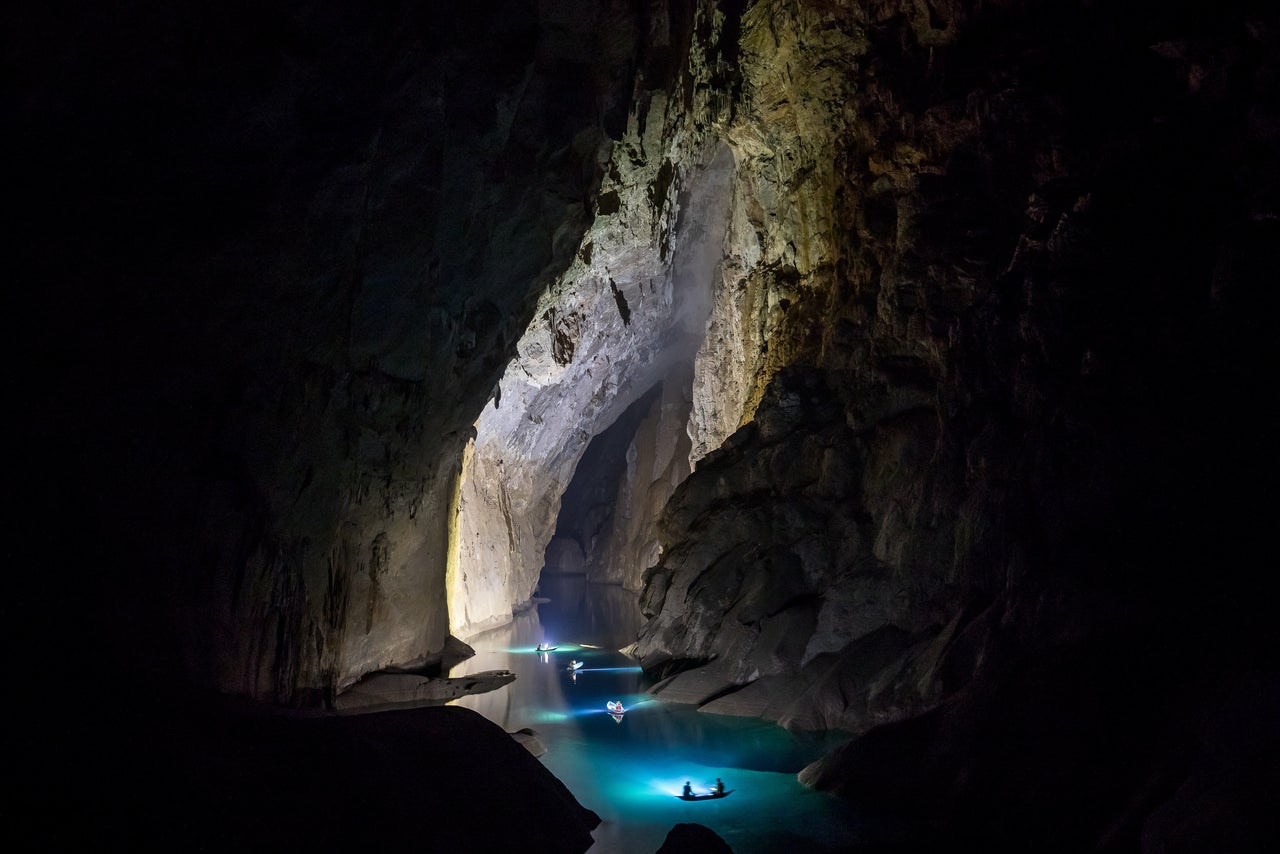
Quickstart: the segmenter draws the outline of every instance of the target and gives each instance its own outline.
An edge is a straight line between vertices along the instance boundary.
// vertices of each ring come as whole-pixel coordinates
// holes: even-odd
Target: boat
[[[623,714],[625,710],[622,703],[619,701],[608,701],[606,704],[607,709],[610,714],[619,715]]]
[[[684,794],[675,796],[682,800],[689,801],[697,801],[717,799],[726,797],[734,791],[733,789],[730,789],[717,792],[713,791],[705,794]]]
[[[535,652],[547,652],[556,650],[559,647],[540,644],[535,648]]]
[[[565,668],[569,671],[576,671],[581,668],[585,663],[581,661],[573,661]]]

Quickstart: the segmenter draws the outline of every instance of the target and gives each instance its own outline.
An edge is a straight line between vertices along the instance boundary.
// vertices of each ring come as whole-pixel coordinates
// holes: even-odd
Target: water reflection
[[[617,650],[635,640],[643,619],[638,606],[638,592],[625,590],[622,586],[584,582],[584,576],[543,576],[537,596],[550,600],[537,608],[543,614],[544,630],[552,635],[569,632],[579,644]]]
[[[539,594],[549,600],[517,615],[513,623],[469,640],[478,654],[451,670],[453,676],[505,667],[517,675],[516,682],[502,689],[457,700],[510,731],[533,726],[548,751],[541,759],[584,805],[596,811],[605,821],[595,832],[593,852],[654,852],[674,823],[697,822],[714,828],[738,854],[774,851],[792,847],[818,852],[839,850],[857,841],[853,829],[829,796],[802,788],[794,774],[836,740],[832,737],[800,738],[761,720],[699,713],[692,707],[658,702],[644,692],[648,684],[636,663],[616,651],[633,640],[641,622],[636,594],[620,587],[587,583],[580,577],[545,578]],[[735,792],[722,800],[686,803],[677,797],[687,779],[698,793],[707,791],[718,776]],[[558,647],[552,652],[535,651],[542,641]],[[567,670],[573,660],[584,662],[579,670]],[[621,702],[623,713],[609,706]]]

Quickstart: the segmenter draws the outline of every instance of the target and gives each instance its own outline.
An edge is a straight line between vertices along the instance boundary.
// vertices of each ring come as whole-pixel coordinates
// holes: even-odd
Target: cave
[[[12,505],[5,621],[11,652],[11,786],[19,835],[45,848],[536,850],[554,852],[659,850],[625,822],[650,809],[664,850],[990,851],[1205,852],[1272,850],[1280,836],[1280,673],[1270,645],[1268,323],[1280,234],[1280,18],[1273,4],[951,0],[494,0],[485,4],[142,1],[102,8],[22,1],[5,29]],[[565,772],[574,709],[523,721],[536,681],[570,698],[570,680],[632,686],[654,717],[603,722],[611,742],[666,727],[717,770],[735,741],[790,745],[740,772],[734,797],[688,813],[606,798]],[[597,673],[542,673],[528,648],[576,584],[600,585],[625,636],[580,648]],[[764,780],[781,799],[857,832],[823,842],[769,813]],[[503,642],[520,666],[476,675]]]

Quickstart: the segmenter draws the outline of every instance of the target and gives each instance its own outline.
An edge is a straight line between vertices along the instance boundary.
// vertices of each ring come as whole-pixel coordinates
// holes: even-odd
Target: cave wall
[[[1260,549],[1269,421],[1253,414],[1269,347],[1265,291],[1277,238],[1276,13],[1260,4],[913,2],[506,2],[451,11],[406,2],[347,12],[315,4],[131,4],[126,11],[20,4],[4,41],[16,154],[7,165],[16,288],[10,386],[21,436],[15,481],[31,514],[14,571],[37,590],[6,598],[6,616],[41,619],[29,661],[103,660],[106,685],[153,666],[223,690],[290,702],[331,694],[369,669],[431,657],[446,637],[503,619],[532,592],[563,488],[588,441],[667,371],[667,345],[692,356],[687,429],[692,474],[681,483],[679,431],[637,432],[635,466],[618,501],[637,512],[606,562],[642,591],[650,619],[635,650],[669,695],[805,727],[841,726],[870,738],[809,775],[816,785],[865,798],[890,777],[902,799],[960,793],[959,805],[1017,800],[996,760],[1042,763],[1069,710],[1098,725],[1108,743],[1150,746],[1144,729],[1195,729],[1261,644]],[[1117,770],[1079,737],[1063,742],[1083,756],[1067,783]],[[652,554],[653,485],[672,490],[655,566],[634,578]],[[1136,760],[1103,794],[1135,790],[1152,766]],[[913,777],[893,757],[923,752],[947,761]],[[682,299],[706,285],[706,322],[689,323]],[[1011,753],[951,750],[960,741],[990,744],[997,731]],[[1102,807],[1080,820],[1073,842],[1105,824]],[[1130,720],[1107,715],[1136,693],[1147,698]],[[484,581],[446,596],[450,571]],[[1179,782],[1151,771],[1152,799]]]
[[[1030,838],[1061,851],[1133,842],[1149,812],[1185,780],[1174,732],[1200,732],[1234,682],[1275,663],[1252,647],[1266,619],[1257,607],[1266,584],[1247,567],[1259,511],[1242,498],[1261,485],[1249,462],[1268,456],[1256,433],[1233,426],[1232,401],[1258,383],[1268,261],[1277,236],[1275,15],[1247,4],[1201,10],[1140,3],[1122,10],[1072,4],[755,2],[742,14],[739,93],[724,131],[738,161],[739,181],[726,256],[739,281],[718,294],[694,384],[694,471],[676,491],[662,520],[662,558],[646,575],[642,604],[649,619],[634,650],[665,696],[715,712],[760,715],[797,728],[841,728],[866,736],[805,774],[810,784],[932,820],[928,830],[1016,851]],[[1215,817],[1203,839],[1260,815]],[[1228,652],[1227,635],[1250,649]]]
[[[593,438],[577,464],[572,478],[561,497],[554,538],[548,545],[542,574],[572,574],[591,575],[595,581],[602,569],[607,570],[603,554],[619,520],[631,516],[627,503],[633,491],[635,447],[638,432],[651,414],[664,385],[660,384],[651,389],[633,403],[605,430]]]
[[[73,551],[38,576],[53,579],[72,567],[98,567],[72,587],[78,631],[123,671],[162,669],[213,688],[287,702],[322,698],[381,665],[426,659],[440,650],[449,627],[445,591],[449,512],[472,424],[493,391],[541,292],[567,265],[594,210],[612,140],[625,131],[631,91],[652,22],[647,3],[511,1],[441,10],[429,4],[392,3],[370,10],[315,4],[133,4],[127,9],[18,8],[4,48],[18,81],[12,109],[23,168],[13,183],[23,218],[17,267],[32,309],[18,346],[34,358],[19,393],[30,405],[31,445],[56,475],[32,476],[44,507],[74,507],[82,521]]]
[[[1215,791],[1240,784],[1233,750],[1266,771],[1268,690],[1263,548],[1269,467],[1268,290],[1278,236],[1276,12],[1265,4],[778,0],[681,2],[507,1],[452,9],[402,2],[344,11],[313,3],[132,3],[125,8],[17,3],[3,35],[13,156],[5,163],[13,282],[8,386],[17,428],[12,495],[26,511],[10,537],[15,594],[4,597],[5,624],[38,624],[15,650],[45,677],[37,697],[111,696],[146,672],[284,703],[326,697],[371,668],[431,658],[446,636],[502,620],[532,592],[562,490],[588,441],[667,371],[668,344],[694,360],[689,380],[664,385],[661,425],[638,429],[617,503],[626,509],[603,562],[642,590],[649,621],[634,649],[668,696],[803,727],[842,727],[863,736],[804,775],[810,784],[856,798],[913,805],[954,831],[1059,834],[1068,849],[1144,839],[1156,851],[1179,832],[1208,842],[1258,818]],[[705,324],[681,299],[706,295]],[[652,520],[672,489],[655,549]],[[449,573],[471,573],[449,598]]]
[[[641,588],[644,572],[657,561],[661,549],[656,523],[673,492],[689,473],[690,442],[687,431],[693,366],[691,362],[674,369],[667,379],[634,402],[612,425],[592,439],[561,498],[554,536],[546,549],[541,575],[582,574],[590,582],[619,585],[635,592]]]
[[[657,522],[672,494],[689,473],[690,442],[687,429],[691,408],[692,365],[688,365],[686,371],[675,373],[662,386],[633,435],[625,451],[625,463],[611,502],[613,510],[610,520],[587,565],[589,580],[620,585],[625,589],[640,591],[645,571],[656,563],[662,551]]]
[[[707,512],[743,503],[792,516],[765,524],[811,577],[799,588],[827,596],[823,572],[860,577],[898,605],[870,622],[853,613],[818,621],[846,627],[846,643],[882,625],[941,630],[975,590],[989,597],[1021,577],[1108,573],[1095,567],[1148,561],[1119,530],[1148,533],[1182,501],[1220,522],[1222,511],[1205,506],[1206,466],[1188,462],[1226,433],[1219,405],[1179,411],[1176,390],[1187,376],[1211,377],[1209,395],[1240,387],[1252,366],[1231,328],[1246,318],[1269,229],[1273,176],[1262,159],[1276,144],[1255,103],[1272,71],[1261,58],[1271,31],[1238,15],[1215,22],[1214,36],[1234,45],[1193,43],[1196,14],[1111,14],[1066,8],[940,7],[757,3],[742,18],[741,93],[725,132],[739,159],[739,198],[725,251],[744,276],[717,294],[694,389],[731,377],[735,394],[708,394],[722,402],[739,398],[739,429],[715,453],[715,435],[734,420],[703,415],[695,391],[694,458],[710,449],[667,513],[667,556],[651,575],[652,622],[639,651],[649,657],[708,658],[733,646],[684,625],[668,637],[661,592],[675,577],[696,578],[718,558],[674,559],[672,549],[706,549]],[[815,502],[838,505],[839,522],[821,521],[777,498],[791,484]],[[1191,54],[1232,58],[1209,85]],[[1086,39],[1100,55],[1082,68],[1069,60]],[[785,665],[799,666],[837,642],[830,636]],[[721,556],[740,545],[754,521],[721,543]],[[828,553],[831,531],[841,531],[840,557]],[[837,432],[808,447],[828,425]],[[737,368],[711,369],[717,356]]]
[[[711,120],[721,108],[708,99],[718,96],[681,69],[721,43],[723,15],[702,9],[706,16],[675,22],[649,46],[670,44],[669,62],[659,68],[642,67],[637,76],[637,93],[624,135],[611,148],[593,220],[580,238],[572,261],[543,294],[490,403],[476,420],[474,453],[469,456],[457,511],[457,567],[463,610],[452,613],[454,633],[464,637],[511,618],[512,609],[529,600],[554,533],[562,495],[590,441],[655,384],[688,375],[720,279],[723,242],[736,167],[732,151],[717,140]],[[638,585],[637,564],[652,552],[653,522],[661,497],[636,494],[634,507],[642,510],[627,541],[614,544],[622,562],[599,576]],[[684,431],[683,421],[667,419],[662,428],[673,437]],[[641,492],[649,491],[652,481],[633,484]]]

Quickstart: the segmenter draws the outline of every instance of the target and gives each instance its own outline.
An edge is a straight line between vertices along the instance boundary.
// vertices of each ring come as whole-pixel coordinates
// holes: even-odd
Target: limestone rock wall
[[[671,495],[688,474],[690,445],[687,430],[691,402],[689,397],[692,369],[690,365],[687,377],[675,372],[663,386],[636,430],[626,450],[625,465],[611,504],[613,509],[609,527],[592,556],[589,575],[590,580],[619,584],[629,590],[641,590],[644,572],[659,560],[661,547],[657,523]]]
[[[686,364],[640,398],[604,432],[595,437],[579,461],[572,479],[562,496],[555,535],[546,550],[542,575],[583,574],[592,582],[620,585],[628,590],[639,591],[644,571],[658,560],[660,549],[656,522],[672,493],[688,473],[689,440],[686,429],[690,408],[689,394],[692,363]]]
[[[571,263],[539,299],[531,322],[516,346],[517,353],[475,425],[475,451],[464,478],[458,510],[457,564],[465,612],[451,615],[456,632],[466,635],[510,618],[512,609],[531,597],[556,525],[561,497],[589,443],[647,390],[676,373],[685,384],[718,282],[735,166],[733,155],[712,133],[712,120],[723,107],[723,97],[681,71],[690,59],[718,46],[724,17],[703,9],[699,18],[668,19],[666,32],[651,35],[649,62],[638,71],[636,100],[625,133],[610,149],[593,221],[581,236]],[[679,475],[658,472],[628,483],[637,493],[621,499],[642,513],[618,536],[592,576],[638,585],[638,572],[653,550],[653,515],[661,505],[659,494],[647,495],[655,480],[671,484]],[[656,451],[664,470],[675,464],[668,446],[684,428],[667,409]]]
[[[28,11],[23,45],[5,49],[25,82],[14,109],[30,174],[14,187],[39,238],[24,249],[18,267],[46,297],[30,315],[28,350],[51,370],[30,387],[48,460],[65,461],[75,475],[41,480],[51,507],[66,503],[53,483],[82,483],[86,552],[67,564],[100,566],[82,590],[86,630],[122,670],[161,668],[218,689],[288,702],[324,698],[372,669],[430,659],[449,633],[445,591],[449,519],[466,442],[542,292],[567,267],[593,211],[613,138],[625,132],[633,82],[654,20],[644,3],[506,1],[443,11],[434,4],[392,2],[373,11],[300,4],[140,4],[128,15],[88,10],[70,25],[56,9]]]
[[[763,715],[796,727],[838,727],[869,735],[807,777],[812,783],[896,809],[915,802],[945,829],[1015,848],[1032,833],[1078,850],[1142,819],[1131,792],[1165,774],[1149,725],[1185,727],[1204,704],[1191,696],[1267,662],[1248,656],[1223,673],[1191,637],[1261,630],[1261,613],[1248,607],[1218,609],[1205,602],[1254,598],[1259,582],[1239,565],[1242,503],[1220,496],[1244,494],[1259,444],[1230,427],[1230,399],[1258,381],[1259,349],[1248,318],[1262,309],[1277,203],[1274,16],[1238,6],[1212,13],[1145,4],[1122,10],[1059,4],[761,2],[742,14],[737,97],[724,130],[740,170],[725,268],[739,277],[717,297],[694,384],[693,473],[678,487],[663,519],[662,558],[647,574],[641,602],[649,619],[634,650],[663,694],[713,711]],[[1112,780],[1089,804],[1065,791]],[[1065,788],[1027,783],[1052,767]],[[1013,803],[1028,817],[999,829]],[[875,786],[898,780],[881,799]]]
[[[645,602],[654,616],[636,650],[657,673],[668,656],[677,664],[735,654],[706,696],[769,675],[790,672],[888,624],[915,631],[928,624],[928,601],[952,572],[946,528],[935,543],[910,540],[898,496],[892,489],[863,507],[865,469],[891,469],[905,482],[907,461],[917,474],[937,438],[934,385],[946,371],[944,347],[909,334],[891,303],[876,313],[881,266],[898,258],[897,232],[863,213],[869,184],[892,196],[890,216],[897,218],[897,196],[912,196],[915,177],[903,175],[901,190],[893,191],[889,179],[865,173],[878,147],[896,144],[884,137],[884,93],[865,93],[865,66],[875,64],[870,12],[849,10],[844,15],[822,4],[757,3],[741,19],[739,100],[724,132],[740,162],[723,279],[698,359],[690,431],[698,471],[667,514],[668,553],[651,575]],[[788,364],[839,370],[838,380],[805,379],[817,389],[776,388],[770,412],[758,411],[770,380]],[[723,609],[698,600],[735,601],[753,576],[771,588],[755,598],[779,595],[780,601],[748,607],[739,621],[722,620]],[[714,450],[744,424],[724,449],[749,468],[726,484],[726,457]],[[884,27],[909,35],[912,23],[884,11]],[[941,159],[952,141],[935,142]],[[936,496],[939,507],[953,496]]]
[[[176,1],[76,8],[26,3],[4,37],[9,137],[14,302],[8,396],[19,429],[13,493],[34,519],[15,529],[14,577],[39,589],[5,597],[6,616],[41,622],[21,653],[59,681],[66,662],[101,661],[94,696],[181,672],[201,686],[288,703],[327,698],[370,670],[431,660],[447,637],[503,620],[533,591],[564,488],[589,442],[661,379],[662,403],[634,432],[613,527],[591,552],[603,577],[637,583],[650,618],[635,649],[667,695],[803,727],[844,727],[865,736],[805,774],[809,783],[863,799],[935,807],[931,817],[999,847],[1040,822],[1070,851],[1136,840],[1135,823],[1166,798],[1145,835],[1155,851],[1189,828],[1208,837],[1250,825],[1227,810],[1196,824],[1198,795],[1216,783],[1223,732],[1255,733],[1240,697],[1266,694],[1263,590],[1269,461],[1270,307],[1280,197],[1275,10],[1263,2],[1118,4],[981,0],[509,0],[473,6],[391,2],[373,7]],[[1166,749],[1201,735],[1209,757],[1181,778],[1195,751]],[[655,549],[652,516],[673,488]]]

